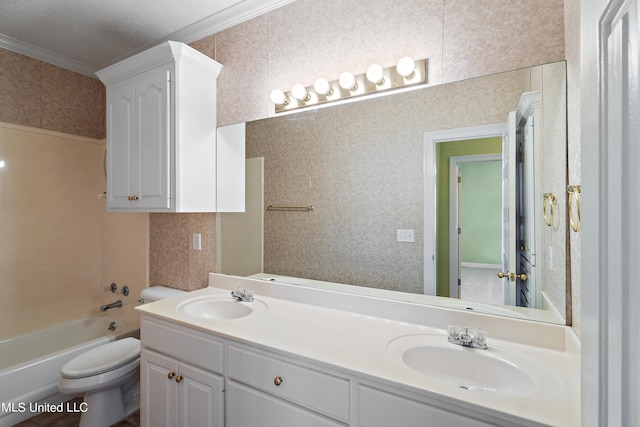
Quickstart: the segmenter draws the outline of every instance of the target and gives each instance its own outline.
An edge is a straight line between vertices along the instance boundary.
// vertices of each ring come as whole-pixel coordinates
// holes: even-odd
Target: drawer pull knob
[[[168,379],[172,379],[175,375],[175,373],[173,372],[169,372],[168,375]]]
[[[184,377],[180,375],[176,377],[175,380],[177,383],[181,382],[181,381],[183,378]]]
[[[128,196],[128,200],[131,201],[135,201],[139,200],[139,197],[137,196]]]
[[[274,383],[276,386],[280,386],[282,384],[283,380],[283,378],[279,376],[274,378]]]

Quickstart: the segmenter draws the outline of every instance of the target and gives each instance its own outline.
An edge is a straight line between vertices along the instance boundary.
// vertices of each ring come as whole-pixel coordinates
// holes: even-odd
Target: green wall
[[[436,201],[437,205],[436,218],[436,282],[437,295],[449,297],[449,176],[449,165],[450,157],[484,154],[492,154],[501,153],[501,137],[445,142],[436,144],[436,165],[437,169],[436,186]]]

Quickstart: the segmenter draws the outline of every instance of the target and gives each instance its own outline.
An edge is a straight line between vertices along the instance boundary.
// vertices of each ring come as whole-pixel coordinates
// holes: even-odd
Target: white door
[[[149,427],[173,427],[177,425],[178,415],[178,388],[175,380],[178,370],[178,362],[174,359],[149,350],[142,350],[140,363],[141,369],[141,387],[140,391],[141,401],[141,425]]]
[[[107,93],[107,193],[109,207],[124,208],[131,206],[130,196],[134,193],[133,184],[134,180],[132,163],[134,158],[135,129],[134,118],[135,86],[132,84],[114,89],[110,88]]]
[[[535,106],[531,108],[529,101],[532,97],[528,95],[524,96],[518,109],[525,107],[518,124],[517,139],[517,150],[515,154],[517,161],[517,178],[516,189],[517,205],[516,216],[518,220],[516,235],[517,266],[516,277],[516,305],[523,307],[540,308],[540,293],[536,280],[536,256],[537,250],[536,243],[541,240],[536,238],[536,219],[535,215],[536,209],[536,179],[534,171],[535,157],[535,145],[541,143],[536,138],[536,126],[539,120],[539,109]]]
[[[216,265],[216,273],[246,276],[264,272],[264,255],[264,157],[246,159],[245,178],[246,185],[245,198],[245,212],[232,212],[218,213],[216,219],[216,246],[217,250]]]
[[[582,426],[640,426],[640,297],[636,269],[640,262],[640,229],[637,222],[640,217],[640,88],[639,9],[637,0],[583,0],[580,7],[581,25],[581,128],[582,212],[581,253],[582,315],[581,319],[582,357],[581,361],[582,379]]]
[[[136,121],[137,143],[135,157],[133,162],[136,168],[134,195],[138,197],[135,206],[141,208],[170,208],[170,202],[170,120],[170,72],[165,69],[160,69],[139,78],[136,84]]]
[[[516,305],[516,293],[515,282],[511,281],[509,277],[511,273],[516,271],[516,244],[515,240],[516,232],[516,160],[515,156],[516,126],[516,112],[510,112],[508,116],[506,128],[503,133],[502,144],[502,222],[503,226],[502,239],[502,275],[504,294],[504,305]]]
[[[197,426],[200,427],[224,427],[224,402],[223,398],[224,384],[224,379],[220,376],[185,363],[181,361],[179,373],[181,380],[178,385],[179,389],[179,415],[180,421],[178,426],[183,427]]]

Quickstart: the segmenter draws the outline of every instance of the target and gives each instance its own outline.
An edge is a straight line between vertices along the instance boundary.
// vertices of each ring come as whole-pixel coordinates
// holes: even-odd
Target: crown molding
[[[79,61],[52,52],[2,34],[0,34],[0,48],[6,49],[53,65],[81,74],[94,78],[97,78],[95,74],[95,68]]]
[[[171,40],[186,43],[190,43],[204,38],[264,14],[295,1],[295,0],[241,0],[232,5],[168,35],[161,39],[148,43],[136,50],[124,53],[120,56],[97,67],[92,66],[21,41],[0,33],[0,47],[72,71],[97,79],[96,71],[107,67],[164,42]]]

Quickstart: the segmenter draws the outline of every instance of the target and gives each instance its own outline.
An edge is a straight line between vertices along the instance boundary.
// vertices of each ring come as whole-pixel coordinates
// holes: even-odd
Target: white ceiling
[[[0,47],[93,77],[95,71],[166,40],[172,40],[190,43],[294,1],[290,0],[0,0]]]

